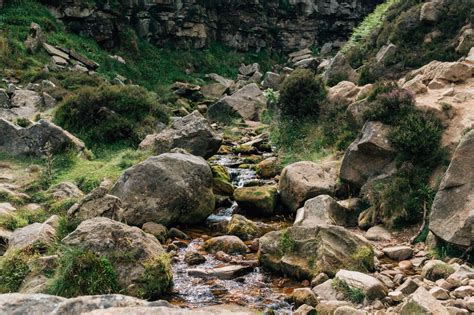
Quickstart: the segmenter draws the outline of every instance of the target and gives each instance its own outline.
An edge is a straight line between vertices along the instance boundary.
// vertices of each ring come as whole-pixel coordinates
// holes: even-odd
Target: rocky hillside
[[[473,314],[474,310],[474,204],[474,44],[472,40],[473,0],[445,1],[392,0],[367,2],[357,1],[151,1],[147,2],[69,1],[0,1],[0,282],[0,314]]]

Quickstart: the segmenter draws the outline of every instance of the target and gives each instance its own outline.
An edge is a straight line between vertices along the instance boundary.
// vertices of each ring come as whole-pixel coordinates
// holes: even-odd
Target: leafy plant
[[[364,292],[360,289],[358,288],[352,287],[345,281],[341,279],[337,278],[336,278],[332,281],[332,285],[335,290],[342,293],[347,300],[356,304],[360,304],[364,301],[365,297],[365,296]]]

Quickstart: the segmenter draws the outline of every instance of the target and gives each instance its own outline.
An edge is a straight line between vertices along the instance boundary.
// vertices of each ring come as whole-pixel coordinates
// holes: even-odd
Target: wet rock
[[[35,248],[39,250],[44,250],[55,241],[56,229],[51,226],[52,225],[41,223],[33,223],[22,228],[16,229],[11,235],[9,239],[9,246],[6,255],[10,252],[16,251],[20,251],[29,248]]]
[[[340,172],[340,178],[344,181],[351,184],[356,188],[361,188],[369,178],[385,173],[394,159],[395,153],[387,137],[390,127],[379,122],[367,122],[362,129],[362,135],[352,143],[346,152],[343,159]]]
[[[383,249],[384,254],[389,258],[396,261],[400,261],[408,259],[412,257],[413,255],[413,250],[411,247],[407,246],[396,246],[394,247],[387,247]]]
[[[297,307],[298,307],[304,304],[312,306],[316,306],[318,303],[316,296],[309,288],[296,288],[286,299]]]
[[[377,241],[390,241],[391,239],[391,233],[388,231],[382,226],[375,226],[368,229],[365,236],[368,240]]]
[[[170,230],[169,228],[168,236],[169,238],[173,238],[185,240],[190,240],[191,238],[186,234],[180,230],[176,228],[171,228]]]
[[[170,288],[172,280],[172,273],[169,260],[160,244],[156,238],[136,227],[131,227],[122,223],[106,218],[101,217],[84,221],[70,234],[61,241],[65,244],[72,246],[79,246],[85,249],[90,250],[99,255],[104,255],[110,259],[117,273],[118,281],[121,286],[128,289],[126,293],[133,296],[137,296],[145,284],[142,280],[145,270],[145,264],[147,264],[147,268],[160,277],[160,281],[159,285],[161,292],[157,290],[156,294],[160,295]],[[112,259],[118,252],[126,252],[134,260],[122,260]]]
[[[472,226],[474,226],[474,214],[472,204],[468,196],[474,195],[474,130],[467,133],[460,142],[454,154],[450,164],[444,176],[432,206],[429,228],[436,236],[449,243],[466,247],[472,246],[473,242]]]
[[[248,215],[257,216],[261,215],[264,216],[268,216],[272,215],[277,203],[277,188],[274,186],[255,186],[253,187],[247,187],[237,188],[234,192],[234,200],[238,203],[239,207],[243,209]]]
[[[299,226],[295,226],[284,230],[270,232],[260,238],[259,260],[262,265],[270,270],[282,273],[300,279],[311,279],[316,276],[321,272],[333,275],[340,269],[346,266],[358,266],[369,269],[373,269],[373,251],[369,243],[357,235],[341,227],[335,226],[319,226],[310,228]],[[312,268],[317,265],[319,268]]]
[[[260,177],[265,178],[272,178],[280,174],[281,170],[278,161],[279,160],[275,157],[270,157],[258,163],[257,168],[257,173]]]
[[[163,225],[152,222],[145,222],[147,223],[143,224],[142,229],[143,231],[152,235],[156,237],[162,244],[165,243],[168,237],[168,229]]]
[[[254,268],[250,266],[231,265],[223,267],[210,269],[188,269],[187,274],[191,276],[199,278],[217,278],[223,280],[230,280],[247,274],[253,271]]]
[[[199,253],[195,251],[189,251],[185,253],[184,261],[189,265],[198,265],[203,263],[206,262],[206,258],[202,255]]]
[[[32,294],[12,293],[7,294],[0,294],[0,312],[4,314],[18,315],[43,314],[51,314],[61,302],[65,301],[66,299],[61,297],[43,294]]]
[[[57,154],[68,150],[72,150],[77,152],[81,152],[86,148],[83,142],[66,131],[50,122],[42,120],[26,128],[22,128],[14,125],[6,120],[0,118],[0,128],[2,132],[0,135],[0,152],[7,152],[12,155],[24,155],[43,156],[46,150],[53,154]]]
[[[310,199],[305,202],[304,207],[299,209],[296,216],[294,224],[296,226],[302,226],[313,227],[322,224],[331,224],[349,227],[357,226],[359,212],[355,212],[342,206],[331,197],[327,195],[320,195],[320,196]]]
[[[449,313],[445,307],[438,301],[434,297],[430,295],[428,291],[422,287],[419,287],[412,296],[410,296],[406,302],[402,306],[400,310],[400,315],[423,314],[449,315]]]
[[[205,158],[209,158],[217,153],[222,143],[222,138],[214,132],[206,120],[197,110],[184,117],[174,120],[171,126],[157,134],[149,135],[144,139],[140,145],[140,149],[145,150],[153,150],[156,154],[160,154],[168,152],[175,148],[180,148],[185,150],[194,155],[201,156]]]
[[[82,221],[98,217],[106,217],[111,219],[120,221],[122,218],[122,204],[119,198],[108,194],[108,189],[101,187],[99,187],[87,195],[79,202],[75,204],[67,211],[67,215],[70,220],[77,220]]]
[[[334,192],[338,176],[336,166],[334,163],[317,164],[309,161],[304,161],[292,164],[284,168],[282,172],[279,184],[280,198],[283,205],[287,207],[290,211],[294,212],[298,209],[303,206],[305,201],[307,200],[323,194],[332,195]]]
[[[124,210],[122,219],[129,224],[140,226],[147,222],[154,222],[168,226],[179,223],[186,224],[196,224],[206,219],[214,211],[215,201],[212,189],[213,181],[211,169],[204,159],[190,154],[184,151],[175,151],[150,158],[126,170],[111,190],[111,194],[121,198]]]
[[[211,165],[211,169],[213,174],[213,190],[215,194],[219,195],[228,196],[232,196],[234,192],[234,187],[231,181],[231,178],[229,173],[225,167],[221,165]]]
[[[342,280],[346,282],[349,286],[357,288],[363,291],[365,295],[366,299],[370,301],[385,298],[388,293],[388,289],[376,278],[366,274],[359,272],[345,270],[341,270],[337,272],[335,277]]]
[[[255,83],[253,83],[245,86],[230,96],[225,96],[217,102],[209,107],[207,115],[213,121],[218,121],[227,122],[234,117],[249,120],[258,121],[260,112],[264,107],[266,103],[266,98],[263,93]]]
[[[241,240],[246,241],[254,239],[259,236],[261,232],[257,225],[257,224],[241,215],[237,214],[234,214],[231,219],[227,226],[226,230],[228,235],[234,235],[240,238]]]
[[[426,279],[433,281],[435,281],[439,279],[445,279],[449,276],[455,272],[454,268],[440,260],[430,260],[424,265],[422,269],[421,276]]]
[[[247,252],[248,248],[243,241],[236,236],[220,236],[209,239],[204,246],[207,252],[215,253],[221,251],[231,255],[236,254],[244,254]]]

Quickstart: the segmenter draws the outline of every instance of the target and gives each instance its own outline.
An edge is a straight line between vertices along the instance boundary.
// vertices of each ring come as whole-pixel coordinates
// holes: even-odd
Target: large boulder
[[[460,246],[469,247],[474,244],[474,197],[474,161],[474,129],[464,136],[457,148],[441,183],[432,206],[429,229],[437,236],[447,242]]]
[[[302,208],[298,209],[294,224],[300,226],[314,227],[318,225],[331,224],[352,227],[357,226],[359,212],[357,211],[346,208],[341,205],[334,199],[330,196],[326,195],[321,195],[314,198],[307,200]]]
[[[355,188],[361,188],[369,178],[385,173],[390,168],[395,156],[395,151],[387,138],[390,127],[379,122],[367,122],[362,129],[362,135],[353,142],[346,151],[342,163],[340,171],[340,178],[345,182],[349,183]]]
[[[52,314],[58,305],[67,299],[61,297],[43,294],[31,294],[12,293],[8,294],[0,294],[0,314],[5,315],[25,315],[48,314]]]
[[[185,224],[196,224],[206,219],[214,211],[215,201],[213,190],[213,177],[210,167],[203,158],[194,156],[182,150],[177,150],[173,152],[163,154],[159,156],[151,157],[145,161],[126,170],[111,190],[111,194],[120,198],[124,209],[122,219],[129,224],[140,226],[147,222],[154,222],[168,226],[180,223]]]
[[[140,229],[136,227],[131,227],[125,224],[106,218],[101,217],[83,221],[72,233],[65,237],[62,241],[66,245],[79,247],[109,258],[117,274],[118,282],[122,287],[127,289],[127,294],[135,296],[139,296],[146,285],[145,273],[150,271],[154,274],[158,275],[156,281],[160,281],[159,285],[161,292],[155,292],[161,294],[168,290],[172,282],[172,273],[169,259],[164,250],[157,239],[153,236],[144,232]]]
[[[336,166],[333,162],[329,163],[318,164],[307,161],[303,161],[292,164],[284,168],[281,174],[281,178],[279,184],[280,197],[281,203],[293,212],[302,207],[305,201],[322,194],[333,195],[336,187],[338,175]]]
[[[259,115],[266,104],[266,97],[260,89],[254,82],[245,86],[230,96],[225,96],[213,105],[209,107],[207,115],[212,121],[228,121],[230,116],[231,117],[241,118],[245,120],[251,120],[255,121],[259,120]]]
[[[42,120],[26,128],[19,127],[4,119],[0,118],[0,128],[2,131],[0,134],[0,152],[5,152],[14,155],[24,155],[43,156],[47,150],[52,154],[60,153],[69,150],[81,152],[86,148],[83,142],[68,132],[48,121]]]
[[[259,239],[259,259],[262,265],[270,270],[278,272],[300,279],[311,279],[322,272],[333,275],[342,268],[366,270],[373,268],[373,251],[371,245],[363,238],[339,226],[324,225],[313,227],[307,227],[299,226],[291,227],[286,230],[275,231],[268,233]]]
[[[171,126],[157,134],[148,135],[140,144],[141,149],[151,150],[157,154],[160,154],[168,152],[175,148],[181,148],[186,150],[192,154],[208,158],[216,154],[221,146],[222,138],[211,128],[206,119],[197,111],[194,112],[184,117],[174,120]]]

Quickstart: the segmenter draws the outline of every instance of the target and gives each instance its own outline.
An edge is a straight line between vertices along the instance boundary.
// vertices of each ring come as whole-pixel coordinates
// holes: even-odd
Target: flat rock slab
[[[187,272],[189,276],[201,278],[217,278],[223,280],[230,280],[244,275],[252,272],[254,268],[251,266],[233,265],[228,266],[209,269],[188,269]]]

